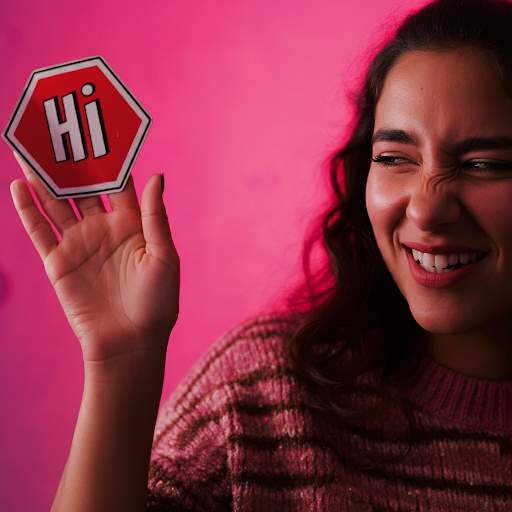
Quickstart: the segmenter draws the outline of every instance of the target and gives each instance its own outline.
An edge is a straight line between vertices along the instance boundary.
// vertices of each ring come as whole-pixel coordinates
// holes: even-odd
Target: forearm
[[[69,457],[51,511],[56,512],[112,512],[146,511],[147,479],[153,434],[162,388],[166,353],[154,353],[149,354],[124,356],[111,361],[99,363],[85,362],[85,374],[84,393]]]

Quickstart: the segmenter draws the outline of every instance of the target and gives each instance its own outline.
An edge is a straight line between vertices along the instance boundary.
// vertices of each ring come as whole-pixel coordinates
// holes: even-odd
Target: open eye
[[[469,161],[462,164],[461,168],[465,171],[471,174],[477,174],[490,173],[504,171],[512,171],[512,163],[507,162],[479,161]]]
[[[392,167],[404,164],[409,164],[412,162],[406,158],[397,156],[385,155],[380,155],[375,157],[371,157],[373,162],[379,163],[385,167]]]

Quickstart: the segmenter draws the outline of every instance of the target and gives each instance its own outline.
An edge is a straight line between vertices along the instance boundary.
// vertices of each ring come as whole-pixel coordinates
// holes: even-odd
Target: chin
[[[411,313],[418,324],[426,331],[434,334],[455,335],[462,334],[478,330],[481,328],[479,319],[473,314],[460,314],[460,312],[447,312],[446,310],[440,311],[435,308],[427,312],[423,309],[419,311],[415,308],[411,306]]]

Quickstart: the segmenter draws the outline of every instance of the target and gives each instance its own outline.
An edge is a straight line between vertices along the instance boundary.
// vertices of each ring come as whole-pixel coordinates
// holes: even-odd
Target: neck
[[[424,331],[423,345],[429,355],[443,365],[457,372],[474,377],[492,380],[512,380],[512,331],[511,327],[507,321],[506,325],[497,324],[492,327],[467,333],[449,334],[431,333]]]

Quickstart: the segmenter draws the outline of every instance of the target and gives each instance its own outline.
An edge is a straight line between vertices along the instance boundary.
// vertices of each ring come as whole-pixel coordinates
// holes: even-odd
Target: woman
[[[357,101],[356,123],[347,144],[332,159],[333,206],[323,219],[323,241],[331,262],[324,272],[309,279],[287,315],[257,319],[236,329],[207,353],[161,412],[148,465],[162,382],[167,341],[178,312],[179,266],[161,198],[162,178],[153,175],[145,188],[139,210],[131,181],[122,193],[111,195],[112,213],[106,213],[99,198],[85,198],[75,201],[83,219],[78,221],[68,203],[52,199],[25,167],[26,174],[60,237],[60,242],[34,203],[23,181],[12,183],[13,199],[83,349],[86,385],[70,454],[52,511],[231,510],[512,510],[512,453],[509,442],[512,419],[512,53],[512,5],[502,0],[439,0],[408,18],[372,61]]]

